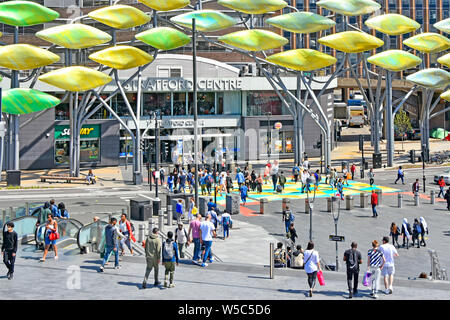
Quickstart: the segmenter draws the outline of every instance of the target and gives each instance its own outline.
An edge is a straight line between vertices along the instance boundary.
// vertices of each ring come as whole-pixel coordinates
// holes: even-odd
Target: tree
[[[396,114],[394,119],[394,123],[395,131],[399,132],[401,134],[402,138],[402,149],[404,149],[403,146],[403,139],[404,135],[409,131],[413,129],[412,128],[411,122],[409,117],[405,111],[401,109]]]

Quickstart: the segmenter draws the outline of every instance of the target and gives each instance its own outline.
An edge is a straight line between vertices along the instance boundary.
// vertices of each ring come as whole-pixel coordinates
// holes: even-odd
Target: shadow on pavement
[[[309,291],[304,290],[300,290],[284,289],[278,289],[279,292],[286,293],[299,294],[303,293],[306,297],[307,295],[308,297]]]
[[[142,283],[130,282],[121,281],[117,283],[120,285],[129,286],[133,287],[137,287],[138,289],[142,289]],[[153,287],[153,286],[154,285],[150,286]]]
[[[248,276],[248,278],[255,279],[270,279],[270,277],[258,276]]]

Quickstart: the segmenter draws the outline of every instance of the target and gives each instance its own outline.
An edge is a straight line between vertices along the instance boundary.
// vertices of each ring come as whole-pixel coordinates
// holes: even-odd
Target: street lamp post
[[[155,128],[155,196],[157,199],[159,194],[158,191],[159,173],[159,158],[160,150],[159,152],[160,146],[159,148],[160,142],[160,128],[158,124],[158,113],[161,120],[162,119],[162,115],[159,109],[154,112]]]
[[[312,201],[310,200],[309,191],[310,193],[309,188],[310,184],[307,184],[307,197],[309,213],[310,218],[309,235],[309,241],[312,241],[313,237],[312,225],[313,221],[312,217],[313,211],[313,205],[315,200],[316,194],[316,190],[314,187],[314,196]]]
[[[331,208],[332,216],[334,221],[335,227],[335,234],[337,237],[337,226],[340,213],[340,201],[337,197],[333,196],[332,199],[332,204]],[[338,243],[339,242],[335,241],[336,255],[336,271],[338,271],[338,247]],[[335,207],[336,201],[337,203],[337,213]]]
[[[426,185],[425,168],[425,161],[426,149],[426,145],[424,144],[422,145],[422,149],[421,156],[422,160],[423,178],[423,191],[425,194],[426,190]]]
[[[272,114],[271,112],[267,112],[266,115],[268,120],[268,124],[267,141],[267,148],[268,160],[270,160],[271,148],[271,130],[270,121],[270,117]]]
[[[197,81],[196,48],[196,39],[197,35],[196,30],[196,20],[192,18],[192,35],[193,57],[193,97],[194,133],[194,167],[195,165],[194,180],[195,203],[198,207],[199,203],[198,182],[198,136],[197,138],[198,132],[198,122],[197,99]]]

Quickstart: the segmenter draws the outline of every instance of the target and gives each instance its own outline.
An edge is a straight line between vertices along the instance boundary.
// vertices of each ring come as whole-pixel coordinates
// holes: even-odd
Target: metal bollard
[[[333,204],[333,200],[330,196],[328,199],[327,197],[327,212],[332,212]]]
[[[414,206],[419,206],[419,194],[416,192],[414,195]]]
[[[360,195],[360,207],[363,208],[367,208],[368,206],[368,194],[363,192],[361,192]]]
[[[162,231],[163,233],[164,225],[164,219],[163,212],[164,211],[160,210],[158,212],[158,227],[161,233]]]
[[[398,208],[402,208],[403,194],[399,193],[398,196]]]
[[[431,204],[435,204],[435,192],[436,191],[432,190],[430,192],[430,198]]]
[[[268,200],[265,198],[261,198],[260,201],[260,214],[265,214],[268,209]]]
[[[269,245],[270,251],[270,268],[269,273],[270,279],[274,279],[274,243],[270,243],[270,247]]]
[[[173,218],[172,205],[167,205],[167,222],[168,226],[172,226],[173,224]]]
[[[145,226],[144,224],[140,224],[139,226],[138,235],[138,242],[141,243],[144,241],[145,233]]]
[[[148,235],[152,234],[153,233],[154,223],[153,219],[151,218],[149,218],[148,223],[148,227],[149,227],[148,231]]]
[[[353,202],[354,200],[352,195],[347,195],[345,196],[346,204],[346,210],[352,210],[354,207],[354,202]]]
[[[305,199],[305,214],[309,214],[310,212],[309,200],[306,198]]]

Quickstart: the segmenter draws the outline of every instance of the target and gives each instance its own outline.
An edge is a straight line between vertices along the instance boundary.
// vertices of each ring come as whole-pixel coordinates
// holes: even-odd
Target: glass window
[[[133,156],[133,148],[132,139],[130,138],[121,138],[120,141],[120,151],[119,156],[122,157],[126,157],[126,153],[128,152],[128,156],[131,157]]]
[[[290,131],[288,132],[284,132],[284,153],[293,153],[294,136],[294,132]]]
[[[145,93],[143,100],[143,116],[150,116],[153,111],[157,110],[161,110],[163,115],[171,115],[171,93]]]
[[[255,91],[253,92],[247,92],[247,116],[257,116],[264,115],[270,111],[273,115],[282,115],[282,103],[275,92],[271,91]]]
[[[112,99],[112,107],[115,112],[121,117],[131,117],[131,116],[128,109],[124,99],[121,94],[119,94],[114,98],[116,99]],[[133,110],[137,110],[136,109],[137,96],[136,93],[126,93],[126,96],[128,101],[130,105]]]
[[[201,115],[212,115],[216,114],[215,105],[215,93],[213,92],[199,92],[201,93],[197,93],[197,100],[198,114]],[[193,104],[194,106],[193,97],[193,93],[189,93],[189,102],[188,107],[189,115],[193,115]]]
[[[96,139],[92,140],[81,140],[80,143],[80,162],[99,162],[100,160],[100,143],[99,139]]]
[[[55,164],[59,165],[64,164],[69,164],[70,152],[69,154],[70,145],[70,141],[66,140],[56,140],[55,143]]]
[[[180,93],[173,93],[173,115],[186,115],[186,93],[184,92]]]

